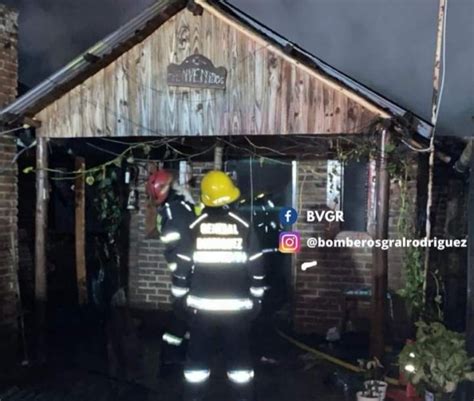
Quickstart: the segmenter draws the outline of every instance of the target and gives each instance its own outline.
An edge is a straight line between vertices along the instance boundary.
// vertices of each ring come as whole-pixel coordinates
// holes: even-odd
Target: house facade
[[[37,125],[38,151],[38,171],[45,171],[47,160],[42,155],[48,140],[83,138],[200,137],[269,136],[277,142],[280,136],[320,135],[329,143],[340,135],[356,138],[372,132],[373,125],[384,124],[394,137],[402,126],[422,139],[430,136],[430,126],[393,103],[368,89],[226,4],[216,1],[200,1],[160,0],[126,25],[95,45],[65,67],[2,111],[1,118],[6,127],[27,122]],[[340,325],[346,314],[345,292],[362,288],[370,290],[373,286],[387,286],[393,293],[402,286],[403,250],[375,251],[371,248],[337,249],[304,247],[292,260],[290,313],[295,329],[301,332],[324,332],[329,328]],[[397,238],[401,202],[399,183],[382,178],[380,160],[368,165],[358,193],[363,195],[361,211],[365,214],[363,227],[355,232],[326,223],[305,222],[303,217],[295,227],[301,234],[304,245],[309,237],[363,239],[377,237],[377,227],[384,220],[386,238]],[[170,279],[158,240],[146,237],[146,194],[141,186],[140,207],[130,220],[129,274],[128,291],[130,305],[139,308],[169,308]],[[330,178],[335,159],[333,153],[293,160],[293,205],[304,217],[308,210],[332,208]],[[407,189],[411,207],[410,216],[416,216],[416,200],[419,196],[417,157],[410,164]],[[192,165],[192,174],[199,179],[212,166],[209,162],[196,161]],[[44,239],[41,222],[47,199],[38,199],[37,236]],[[36,271],[44,271],[44,252],[37,248]],[[374,146],[380,146],[384,136],[381,129],[374,134]],[[302,271],[301,263],[317,260],[317,267]],[[374,264],[378,259],[386,267],[377,277]],[[37,177],[39,188],[47,182],[47,173]],[[386,209],[376,209],[383,194]],[[385,194],[379,191],[385,179]]]

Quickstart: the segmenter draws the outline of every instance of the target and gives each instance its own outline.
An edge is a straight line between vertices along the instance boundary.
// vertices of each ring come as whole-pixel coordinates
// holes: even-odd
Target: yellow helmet
[[[209,171],[203,178],[201,184],[201,199],[205,206],[212,207],[220,207],[231,203],[237,200],[240,196],[240,191],[234,184],[230,177],[225,173],[221,171]]]

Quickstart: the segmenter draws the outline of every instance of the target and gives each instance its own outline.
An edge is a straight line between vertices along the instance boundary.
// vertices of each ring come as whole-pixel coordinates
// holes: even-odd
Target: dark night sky
[[[436,28],[437,0],[231,0],[232,3],[258,20],[345,73],[429,121],[430,117],[432,70]],[[0,0],[20,10],[20,79],[30,86],[36,84],[107,34],[138,13],[154,0]],[[474,135],[474,0],[450,0],[448,11],[446,85],[441,107],[438,134]]]

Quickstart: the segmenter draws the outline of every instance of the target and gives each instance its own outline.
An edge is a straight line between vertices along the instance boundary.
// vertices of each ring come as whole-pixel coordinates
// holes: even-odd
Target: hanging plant
[[[443,283],[438,272],[431,272],[429,276],[432,280],[434,285],[429,298],[425,297],[426,279],[423,263],[425,254],[422,248],[410,247],[405,249],[403,257],[404,287],[397,292],[404,300],[413,322],[423,318],[430,321],[443,319],[442,303]],[[414,204],[409,198],[408,186],[410,170],[410,153],[395,137],[393,142],[385,146],[386,167],[391,181],[398,184],[400,205],[397,228],[398,238],[416,238],[416,232],[413,219],[413,208]],[[342,163],[346,163],[350,160],[364,160],[377,159],[380,155],[381,150],[375,145],[377,143],[373,135],[356,140],[344,138],[338,139],[335,145],[336,156]]]
[[[430,273],[434,283],[434,291],[433,296],[429,299],[425,297],[425,282],[427,278],[424,273],[424,252],[422,248],[416,247],[410,247],[404,250],[403,261],[403,269],[405,277],[404,286],[397,293],[404,299],[407,310],[413,322],[423,319],[430,321],[442,321],[443,317],[442,302],[443,284],[438,271]],[[403,162],[397,176],[397,180],[399,187],[399,192],[400,206],[397,227],[398,237],[415,238],[416,235],[413,218],[413,202],[409,201],[408,183],[409,179],[409,171],[410,167],[408,163]]]
[[[118,166],[114,164],[109,166],[105,166],[93,176],[94,188],[96,192],[93,203],[99,221],[105,232],[105,237],[99,240],[99,245],[101,252],[105,259],[104,264],[105,268],[109,269],[109,275],[112,274],[112,281],[118,283],[113,293],[121,286],[120,279],[120,253],[118,245],[119,231],[123,218],[123,210],[120,198],[118,177],[117,172]]]
[[[404,287],[397,292],[404,300],[409,314],[413,321],[417,321],[421,316],[423,309],[423,285],[424,281],[423,268],[423,255],[420,248],[410,247],[404,250],[403,261],[403,269],[405,277],[404,283]],[[400,204],[397,226],[397,232],[399,237],[412,238],[415,234],[415,230],[413,220],[411,217],[413,212],[412,208],[413,204],[408,201],[408,165],[405,165],[403,171],[398,177],[399,194]]]
[[[405,276],[404,287],[397,292],[405,301],[409,314],[414,322],[421,317],[424,308],[423,301],[423,285],[424,281],[422,257],[423,256],[419,248],[411,247],[404,251],[403,264]]]

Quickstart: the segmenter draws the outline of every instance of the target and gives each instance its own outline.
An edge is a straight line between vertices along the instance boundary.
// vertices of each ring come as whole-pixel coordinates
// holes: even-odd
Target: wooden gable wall
[[[201,16],[195,16],[185,8],[166,22],[150,36],[100,71],[38,113],[35,118],[43,122],[39,135],[50,137],[136,136],[173,135],[242,135],[308,133],[353,133],[364,132],[377,113],[364,107],[354,99],[329,85],[296,64],[277,54],[261,41],[257,41],[205,10]],[[171,63],[179,64],[187,57],[196,53],[204,55],[217,67],[224,66],[228,72],[226,89],[195,89],[167,86],[167,66]]]

